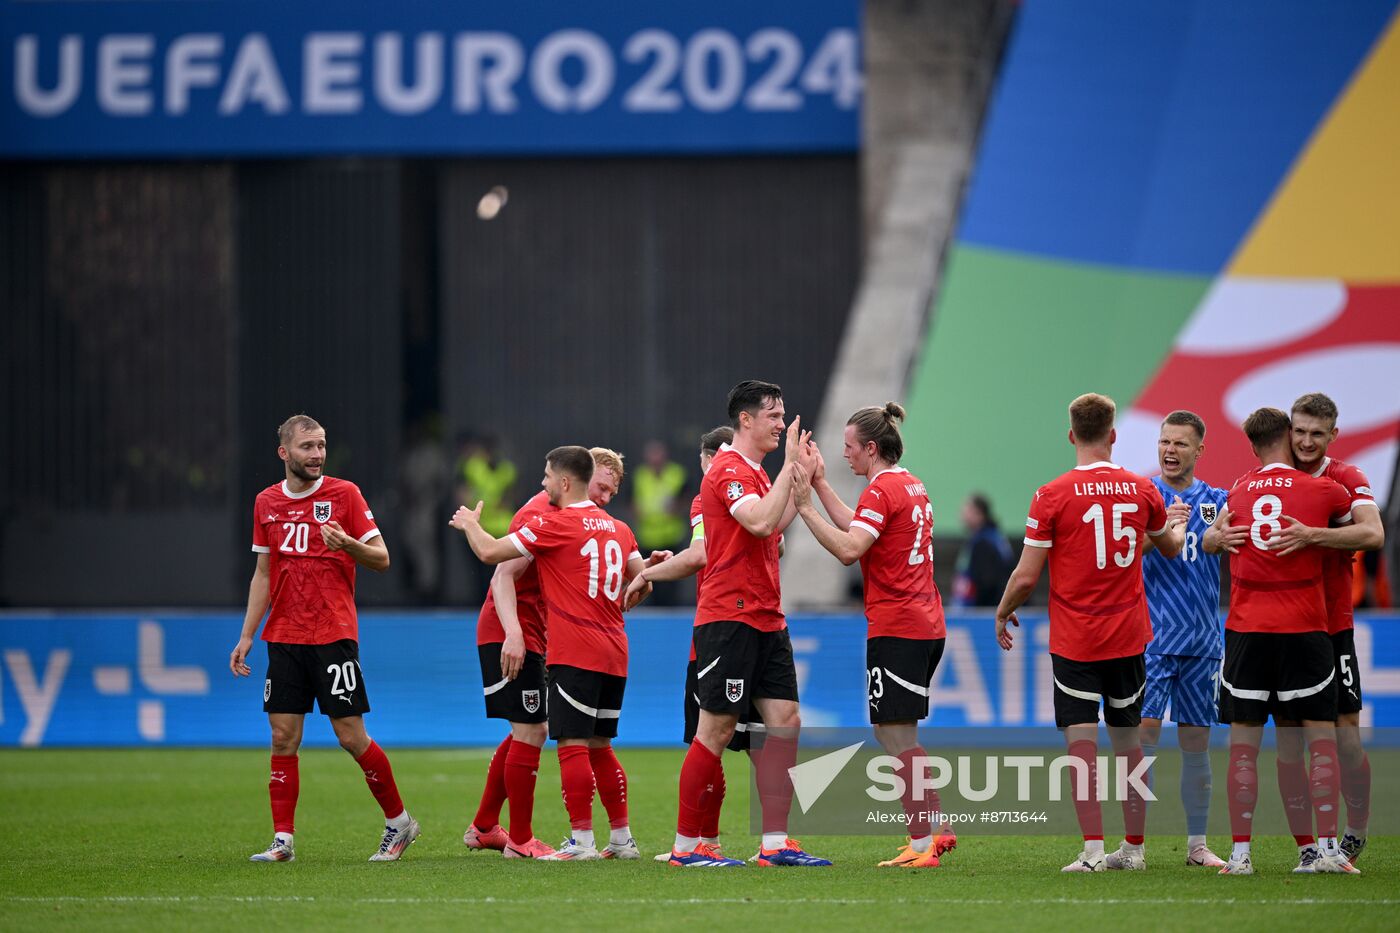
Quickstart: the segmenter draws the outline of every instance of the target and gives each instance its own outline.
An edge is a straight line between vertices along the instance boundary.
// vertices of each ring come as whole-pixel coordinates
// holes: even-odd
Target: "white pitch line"
[[[686,898],[622,898],[588,899],[573,898],[423,897],[350,897],[210,895],[164,896],[125,895],[121,896],[40,896],[0,895],[0,903],[131,903],[136,904],[271,903],[414,905],[538,905],[542,903],[585,905],[621,904],[678,906],[711,904],[786,905],[879,905],[928,903],[923,899],[895,898],[766,898],[762,897]],[[1146,905],[1334,906],[1399,906],[1400,898],[1300,898],[1283,901],[1276,899],[1202,898],[1038,898],[1016,899],[968,898],[938,898],[938,904],[967,906]]]

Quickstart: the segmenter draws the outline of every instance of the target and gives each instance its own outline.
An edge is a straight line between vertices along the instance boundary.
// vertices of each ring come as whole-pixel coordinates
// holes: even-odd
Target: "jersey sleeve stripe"
[[[507,536],[509,540],[524,558],[532,556],[517,534],[512,533]]]
[[[254,543],[251,547],[251,551],[258,553],[270,553],[270,548],[267,546],[261,546]]]
[[[739,508],[739,507],[750,501],[757,501],[760,497],[754,493],[750,493],[743,496],[729,507],[729,513],[733,516]]]
[[[1354,510],[1355,507],[1365,505],[1380,508],[1376,500],[1369,498],[1357,498],[1352,501],[1351,506]]]
[[[641,555],[639,551],[635,550],[628,555],[628,561],[641,559]]]
[[[1041,548],[1052,548],[1053,542],[1049,540],[1044,540],[1034,539],[1030,537],[1023,538],[1025,545]]]
[[[695,515],[690,521],[691,527],[695,527],[703,523],[703,513]]]
[[[1163,525],[1160,529],[1153,531],[1149,530],[1148,533],[1150,537],[1158,537],[1167,532],[1170,523]]]
[[[362,544],[373,538],[381,535],[380,529],[372,528],[358,539]]]
[[[870,525],[864,522],[854,520],[849,524],[852,529],[859,529],[867,533],[877,540],[880,536],[880,532]]]
[[[1343,515],[1336,519],[1339,524],[1346,524],[1351,522],[1354,518],[1352,508],[1349,508],[1347,512]]]

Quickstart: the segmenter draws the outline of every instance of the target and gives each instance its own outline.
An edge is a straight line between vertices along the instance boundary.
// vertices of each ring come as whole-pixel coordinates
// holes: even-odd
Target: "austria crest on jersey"
[[[332,503],[328,501],[318,501],[313,503],[313,518],[319,523],[323,524],[331,519],[332,511]]]
[[[540,703],[540,689],[522,690],[522,703],[527,713],[533,714],[539,709]]]
[[[1217,504],[1213,502],[1201,502],[1198,507],[1201,519],[1207,525],[1212,525],[1215,521],[1217,517]]]
[[[742,698],[744,689],[744,683],[743,679],[726,679],[726,698],[731,702],[737,702]]]

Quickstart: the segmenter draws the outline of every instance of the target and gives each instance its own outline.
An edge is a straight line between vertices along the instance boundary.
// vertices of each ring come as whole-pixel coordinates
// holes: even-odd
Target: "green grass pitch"
[[[474,811],[490,751],[389,750],[406,801],[425,833],[400,863],[370,864],[383,822],[356,766],[339,750],[303,751],[295,864],[252,864],[246,859],[271,837],[266,795],[267,754],[254,750],[0,751],[0,790],[7,805],[9,836],[0,859],[0,929],[383,929],[387,928],[572,929],[674,929],[685,923],[711,930],[750,927],[795,930],[1003,929],[1021,923],[1040,929],[1180,930],[1394,929],[1400,901],[1400,837],[1372,838],[1359,877],[1289,875],[1296,851],[1287,837],[1256,842],[1256,877],[1228,878],[1184,866],[1181,838],[1148,838],[1148,872],[1065,876],[1057,870],[1079,850],[1077,838],[965,835],[940,869],[915,872],[874,867],[895,851],[896,837],[804,838],[805,847],[837,862],[831,869],[763,869],[684,871],[653,862],[649,856],[670,844],[680,750],[620,750],[630,775],[632,827],[648,857],[638,863],[530,864],[464,848],[460,837]],[[748,833],[745,762],[729,760],[731,799],[726,805],[726,849],[747,857],[757,841]],[[541,768],[535,823],[538,834],[553,844],[567,832],[551,745]],[[1107,829],[1119,828],[1117,814],[1105,809]],[[1212,838],[1218,849],[1228,849],[1228,838]]]

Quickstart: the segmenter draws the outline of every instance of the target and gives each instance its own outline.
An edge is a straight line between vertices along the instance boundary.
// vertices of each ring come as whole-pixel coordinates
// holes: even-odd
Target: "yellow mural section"
[[[1228,273],[1243,276],[1283,276],[1293,278],[1334,278],[1355,284],[1400,282],[1400,230],[1395,226],[1400,215],[1400,17],[1393,18],[1345,92],[1339,98],[1233,260]]]

